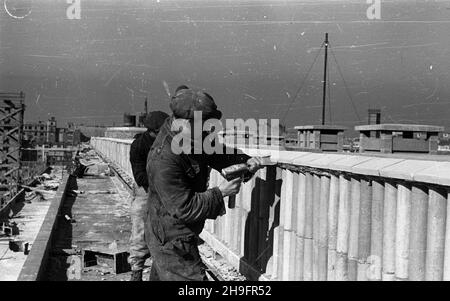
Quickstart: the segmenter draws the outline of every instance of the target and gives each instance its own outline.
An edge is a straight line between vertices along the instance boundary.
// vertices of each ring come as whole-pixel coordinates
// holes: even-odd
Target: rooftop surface
[[[82,257],[82,252],[88,250],[106,250],[111,253],[128,252],[131,227],[131,223],[129,211],[131,196],[129,188],[120,177],[98,168],[98,174],[91,172],[80,178],[65,175],[66,182],[61,185],[53,198],[42,202],[25,203],[15,210],[14,220],[18,223],[21,230],[21,238],[29,242],[31,246],[31,251],[27,256],[22,252],[13,252],[0,239],[0,280],[29,280],[70,281],[125,281],[129,280],[131,272],[124,272],[116,274],[102,262],[98,265],[83,268]],[[205,243],[199,246],[202,258],[222,279],[239,280],[245,279],[222,258],[217,258],[214,251]],[[39,255],[44,253],[47,243],[41,241],[42,233],[47,231],[52,228],[50,237],[45,241],[50,241],[48,252],[48,257]],[[91,150],[85,160],[104,164],[102,159]],[[152,260],[148,258],[142,279],[148,280]],[[36,278],[37,272],[42,266],[46,272]],[[55,204],[59,209],[54,211]],[[27,222],[22,226],[22,220]],[[33,250],[33,241],[35,245]]]
[[[130,195],[127,190],[117,177],[103,176],[86,176],[76,179],[76,186],[71,188],[79,192],[79,194],[70,195],[65,199],[59,215],[58,226],[50,253],[50,257],[45,280],[91,281],[128,280],[130,273],[113,274],[100,267],[94,267],[83,270],[80,278],[70,275],[71,269],[81,269],[80,252],[84,249],[108,248],[112,245],[117,245],[117,250],[127,251],[131,225],[129,210]],[[74,260],[73,255],[79,259]],[[70,217],[68,221],[66,216]]]
[[[315,129],[326,130],[342,130],[342,131],[347,129],[347,127],[335,125],[304,125],[300,126],[295,126],[294,129],[299,130],[311,130]]]
[[[444,131],[444,127],[440,126],[424,125],[412,124],[374,124],[372,125],[367,125],[355,126],[355,130],[358,131],[380,130],[405,131],[409,131],[430,132],[442,132]]]
[[[31,248],[40,229],[51,203],[51,198],[46,196],[51,196],[51,191],[43,197],[36,196],[24,202],[18,202],[12,207],[10,222],[15,222],[19,230],[19,234],[13,238],[16,240],[23,240],[24,242],[28,242]],[[17,279],[27,258],[24,252],[15,252],[9,249],[9,240],[13,237],[0,236],[0,281],[13,281]],[[61,168],[54,168],[50,174],[52,177],[61,173]]]

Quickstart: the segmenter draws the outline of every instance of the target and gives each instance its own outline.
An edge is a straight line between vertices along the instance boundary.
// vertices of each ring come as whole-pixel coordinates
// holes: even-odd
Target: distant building
[[[29,123],[25,123],[23,133],[24,131],[24,139],[30,141],[31,144],[36,145],[42,145],[46,143],[47,143],[47,124],[41,121],[37,121],[39,122]]]
[[[450,133],[444,132],[440,133],[439,134],[439,145],[442,146],[450,145]]]
[[[77,132],[73,123],[68,123],[67,128],[57,128],[57,122],[55,117],[51,117],[48,121],[44,122],[42,121],[25,123],[23,128],[24,136],[24,143],[27,144],[27,147],[42,146],[50,147],[55,146],[64,147],[71,146],[79,144],[80,136]]]
[[[450,133],[446,132],[441,132],[443,133],[439,133],[438,150],[438,151],[442,152],[446,152],[446,153],[450,151]]]
[[[355,130],[360,132],[360,141],[359,152],[369,152],[392,153],[404,152],[413,153],[427,153],[436,154],[438,150],[438,138],[440,133],[444,131],[444,127],[428,125],[404,124],[374,124],[370,125],[365,125],[355,126]]]
[[[76,148],[63,148],[53,147],[51,148],[43,149],[44,155],[48,165],[67,165],[71,163],[76,153]]]
[[[145,111],[140,113],[133,114],[129,113],[124,113],[123,123],[123,127],[146,127],[144,126],[144,122],[146,115]]]
[[[46,141],[48,144],[53,145],[55,144],[57,140],[57,136],[56,131],[57,133],[57,126],[55,117],[51,117],[47,122]]]

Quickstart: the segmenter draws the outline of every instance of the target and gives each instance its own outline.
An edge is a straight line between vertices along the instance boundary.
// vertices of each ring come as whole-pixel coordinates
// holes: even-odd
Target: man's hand
[[[257,171],[264,166],[262,166],[263,161],[261,157],[253,157],[247,160],[247,165],[251,173],[255,173]]]
[[[237,178],[230,181],[228,181],[224,180],[218,187],[222,193],[222,196],[225,197],[235,195],[240,191],[241,184],[242,182],[242,178]]]

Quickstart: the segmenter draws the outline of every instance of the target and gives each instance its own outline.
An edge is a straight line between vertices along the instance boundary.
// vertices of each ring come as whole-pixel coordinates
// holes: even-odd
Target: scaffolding
[[[0,179],[0,208],[11,198],[18,192],[18,188],[21,183],[21,150],[23,131],[23,123],[25,106],[24,104],[25,94],[22,92],[18,93],[0,93]]]

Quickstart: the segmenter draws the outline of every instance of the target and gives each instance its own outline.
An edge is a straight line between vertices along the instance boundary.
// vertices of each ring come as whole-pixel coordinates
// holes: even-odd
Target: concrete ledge
[[[374,157],[363,156],[359,156],[347,155],[346,157],[334,162],[330,163],[329,169],[348,172],[352,172],[352,167],[364,162],[371,160]]]
[[[212,247],[213,250],[217,252],[221,255],[233,266],[242,274],[251,280],[267,281],[271,280],[260,272],[252,267],[236,254],[231,251],[229,247],[228,247],[211,234],[204,229],[200,234],[200,238],[204,240],[208,245]]]
[[[414,180],[416,181],[423,182],[432,183],[440,185],[450,186],[450,162],[430,162],[429,167],[423,170],[419,171],[414,174]]]
[[[92,137],[91,140],[101,140],[115,142],[127,144],[131,144],[132,143],[134,139],[121,139],[117,138],[99,137]]]
[[[373,124],[371,125],[367,125],[355,126],[355,131],[379,131],[383,130],[388,131],[402,131],[435,132],[440,132],[444,131],[444,127],[440,126],[425,125],[411,124]]]
[[[399,163],[404,160],[400,159],[380,158],[372,158],[372,159],[356,165],[352,167],[351,171],[355,173],[366,175],[375,176],[380,176],[380,170],[389,166]]]
[[[307,165],[310,163],[325,157],[325,155],[321,153],[304,152],[303,154],[306,154],[296,158],[290,163],[297,165]]]
[[[419,160],[405,160],[400,162],[381,169],[380,174],[382,177],[403,179],[413,181],[415,176],[418,172],[422,171],[437,163],[438,162],[434,162]]]
[[[318,158],[308,163],[311,167],[321,168],[328,169],[334,163],[339,162],[344,159],[348,157],[347,155],[343,154],[323,154]]]
[[[272,151],[271,160],[275,162],[283,163],[292,164],[295,159],[311,154],[310,152],[306,152],[286,151]]]
[[[53,231],[55,228],[60,209],[64,201],[68,189],[73,181],[77,181],[75,177],[66,174],[62,179],[62,181],[53,199],[37,236],[31,248],[31,250],[25,262],[17,280],[20,281],[37,281],[41,279],[45,270],[46,263],[48,256],[49,250],[51,246],[51,242]]]
[[[273,162],[317,168],[377,177],[379,176],[410,181],[415,181],[433,184],[450,186],[450,163],[447,156],[442,157],[436,156],[422,156],[418,159],[412,158],[410,154],[403,157],[398,155],[388,156],[361,154],[352,154],[340,153],[336,154],[294,151],[244,148],[243,151],[252,156],[270,155]],[[117,143],[131,144],[133,140],[98,137],[93,137],[93,146],[99,141],[109,141]]]

